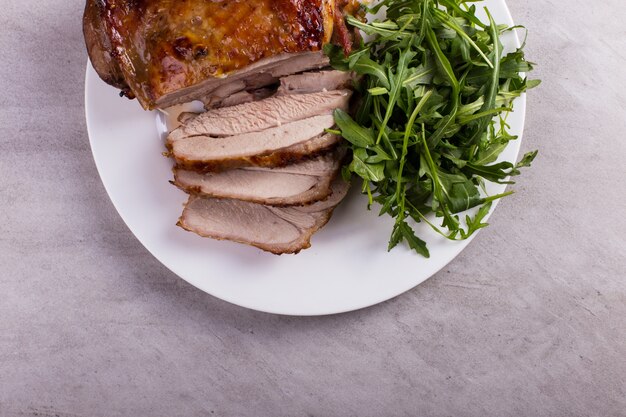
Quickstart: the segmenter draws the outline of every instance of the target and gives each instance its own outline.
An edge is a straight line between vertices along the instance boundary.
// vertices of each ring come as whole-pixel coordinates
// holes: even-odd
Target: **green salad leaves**
[[[486,8],[488,22],[484,23],[476,16],[476,6],[465,0],[384,0],[368,11],[374,15],[386,7],[386,20],[366,23],[349,16],[347,22],[372,38],[347,58],[339,47],[329,45],[325,50],[335,68],[356,73],[361,76],[359,105],[353,115],[337,109],[335,120],[342,136],[351,144],[354,159],[344,170],[344,176],[358,175],[363,181],[363,192],[369,196],[370,207],[374,201],[380,204],[380,215],[388,214],[395,219],[388,250],[404,241],[419,254],[428,257],[429,252],[425,242],[417,236],[410,222],[424,222],[450,240],[465,239],[487,225],[484,221],[493,201],[512,193],[490,196],[484,194],[484,181],[509,183],[508,178],[519,174],[521,167],[529,166],[538,152],[527,153],[519,163],[496,162],[500,154],[515,137],[509,134],[505,116],[512,111],[512,101],[537,83],[519,75],[532,70],[532,64],[525,60],[523,49],[504,55],[500,38],[509,28],[497,25]],[[474,214],[461,219],[459,213],[477,207]],[[428,213],[434,213],[439,220],[434,220]]]

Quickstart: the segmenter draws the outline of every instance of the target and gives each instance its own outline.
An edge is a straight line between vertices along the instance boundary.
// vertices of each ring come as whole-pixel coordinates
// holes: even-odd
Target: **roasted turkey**
[[[138,100],[145,109],[161,108],[198,99],[219,101],[236,93],[275,83],[283,76],[328,66],[328,61],[322,52],[324,44],[334,41],[349,50],[352,41],[345,26],[343,13],[354,11],[354,5],[344,0],[87,0],[84,16],[84,33],[90,58],[95,69],[104,81],[122,90],[122,94]]]
[[[246,243],[276,254],[295,253],[310,246],[310,237],[328,222],[334,209],[346,195],[349,184],[343,181],[339,171],[349,155],[335,131],[333,112],[337,109],[349,110],[355,74],[328,69],[329,61],[321,48],[331,41],[349,53],[356,36],[348,32],[343,14],[356,12],[358,4],[344,0],[87,0],[84,18],[84,32],[91,63],[100,77],[130,98],[136,98],[145,109],[162,109],[196,100],[204,101],[204,113],[181,113],[178,117],[180,126],[170,131],[165,144],[175,163],[173,184],[190,195],[177,225],[200,236]]]

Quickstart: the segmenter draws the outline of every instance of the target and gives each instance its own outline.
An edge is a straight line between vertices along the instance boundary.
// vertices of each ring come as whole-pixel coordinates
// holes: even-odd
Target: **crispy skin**
[[[97,73],[104,81],[113,86],[122,90],[128,90],[128,86],[114,55],[112,46],[107,34],[103,19],[101,18],[103,10],[102,5],[98,0],[87,0],[84,13],[83,22],[83,31],[88,53],[92,64]]]
[[[85,15],[85,36],[92,61],[102,79],[120,88],[128,88],[138,99],[144,108],[154,108],[161,97],[210,79],[223,77],[264,59],[287,53],[319,51],[331,39],[336,8],[334,0],[257,0],[253,1],[235,0],[196,0],[192,1],[170,0],[88,0]]]

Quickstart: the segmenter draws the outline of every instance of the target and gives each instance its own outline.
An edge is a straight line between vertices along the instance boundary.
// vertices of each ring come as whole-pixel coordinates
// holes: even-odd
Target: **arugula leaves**
[[[538,152],[527,153],[518,164],[496,161],[509,142],[518,138],[508,133],[506,114],[511,112],[514,99],[540,83],[536,80],[527,80],[521,74],[533,70],[533,64],[525,60],[523,47],[504,56],[500,36],[511,28],[498,26],[487,9],[488,22],[482,22],[476,15],[475,0],[383,0],[368,11],[374,13],[386,7],[386,20],[366,23],[349,16],[346,22],[371,36],[371,40],[347,57],[340,48],[327,44],[325,51],[336,69],[353,71],[361,76],[359,105],[352,116],[341,110],[334,111],[335,121],[343,137],[352,145],[353,159],[342,175],[356,174],[363,180],[362,191],[368,195],[370,207],[375,201],[381,205],[380,215],[388,214],[396,220],[390,237],[389,251],[403,241],[421,255],[429,258],[429,252],[425,242],[417,236],[408,221],[424,222],[450,240],[467,239],[476,231],[487,226],[484,222],[493,201],[508,195],[484,196],[481,192],[484,181],[511,183],[509,178],[520,174],[520,168],[530,166]],[[460,213],[477,207],[476,215],[467,215],[461,220]],[[426,216],[432,212],[441,222],[440,227]]]

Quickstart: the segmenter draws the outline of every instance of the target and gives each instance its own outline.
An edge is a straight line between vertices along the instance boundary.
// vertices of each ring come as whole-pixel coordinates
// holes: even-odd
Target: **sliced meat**
[[[328,71],[310,72],[288,76],[280,78],[280,86],[277,93],[283,95],[288,94],[302,94],[327,91],[338,90],[350,88],[354,77],[354,73],[334,70],[326,70]]]
[[[208,136],[219,137],[236,135],[259,131],[291,122],[321,115],[330,115],[337,108],[347,110],[351,93],[348,89],[323,92],[276,97],[271,97],[264,100],[211,110],[189,121],[184,125],[172,131],[168,137],[168,147],[177,141],[192,136]]]
[[[218,102],[205,103],[205,108],[209,110],[216,107],[229,107],[251,102],[258,101],[271,97],[272,95],[276,93],[276,88],[259,88],[259,89],[248,91],[241,91],[229,96]]]
[[[84,30],[90,56],[104,80],[118,86],[121,80],[128,94],[136,96],[145,109],[164,108],[198,99],[234,79],[247,80],[253,73],[267,73],[265,80],[282,76],[285,68],[291,67],[290,71],[297,72],[328,66],[328,61],[322,53],[323,46],[329,43],[333,32],[335,0],[280,1],[274,0],[237,1],[113,0],[87,0]],[[116,67],[113,74],[107,61],[114,61]]]
[[[262,87],[277,83],[280,77],[301,72],[326,68],[329,64],[329,59],[320,51],[313,52],[288,53],[262,59],[255,63],[229,74],[226,78],[211,77],[197,84],[171,92],[159,98],[154,105],[163,108],[199,99],[209,103],[218,102],[231,95],[243,90]]]
[[[189,112],[183,112],[178,115],[177,120],[181,125],[188,123],[191,120],[199,115],[201,113]]]
[[[346,195],[350,185],[339,178],[333,182],[332,193],[327,200],[302,207],[272,207],[240,200],[205,198],[193,195],[189,199],[177,225],[201,236],[224,240],[229,240],[255,246],[263,250],[276,254],[297,253],[303,249],[309,248],[311,236],[328,222],[334,209]]]
[[[299,205],[307,204],[327,198],[330,193],[332,180],[337,176],[341,167],[341,163],[345,153],[345,147],[318,157],[281,168],[245,168],[230,170],[219,173],[209,173],[203,174],[193,171],[175,168],[174,173],[175,178],[174,185],[189,193],[207,197],[226,198],[236,199],[276,206]]]
[[[334,119],[332,115],[326,115],[313,117],[261,131],[220,138],[205,136],[194,136],[175,141],[170,147],[171,153],[179,167],[204,172],[212,172],[247,166],[259,166],[270,167],[283,166],[296,161],[306,156],[313,156],[331,148],[338,144],[341,139],[336,135],[323,133],[325,129],[330,128],[334,125]]]

